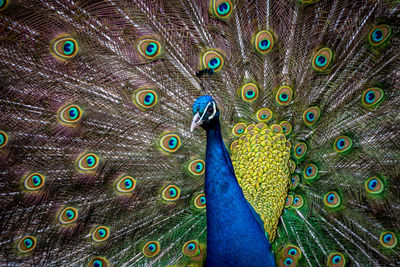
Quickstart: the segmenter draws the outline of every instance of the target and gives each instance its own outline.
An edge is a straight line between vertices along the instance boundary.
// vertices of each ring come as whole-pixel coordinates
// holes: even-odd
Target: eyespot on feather
[[[382,25],[378,25],[373,28],[370,32],[368,36],[369,43],[374,47],[380,46],[381,45],[388,40],[391,35],[392,32],[390,26],[383,24]]]
[[[304,204],[304,201],[302,196],[300,195],[294,195],[293,200],[292,207],[296,209],[300,209]]]
[[[310,126],[314,124],[319,120],[320,114],[320,109],[317,107],[312,107],[308,109],[303,113],[303,121],[309,126]]]
[[[58,217],[61,224],[69,224],[74,222],[78,217],[78,210],[72,207],[68,207],[61,211]]]
[[[329,255],[327,265],[331,267],[341,267],[346,265],[346,260],[343,254],[338,252],[334,252]]]
[[[281,105],[287,105],[292,101],[293,91],[289,86],[281,86],[278,90],[275,98],[278,104]]]
[[[201,194],[197,195],[194,199],[194,206],[198,209],[205,209],[206,207],[206,201],[205,194]]]
[[[143,248],[143,254],[147,257],[153,257],[157,255],[160,251],[160,247],[159,242],[155,241],[151,241],[147,243],[146,244]]]
[[[397,245],[398,239],[397,241],[397,237],[395,233],[390,231],[385,231],[380,234],[380,242],[384,247],[389,248],[393,248]]]
[[[140,40],[137,47],[139,52],[145,59],[149,60],[153,60],[159,57],[162,53],[162,47],[160,43],[160,42],[155,39],[151,38],[145,38],[141,40]]]
[[[362,95],[361,100],[362,106],[364,106],[366,108],[373,109],[380,105],[383,100],[384,96],[384,92],[381,88],[373,87],[375,88],[370,88],[364,91]]]
[[[317,165],[311,163],[306,165],[303,171],[303,177],[308,180],[311,180],[316,178],[318,174],[318,169]]]
[[[284,208],[288,208],[291,207],[291,206],[293,202],[293,197],[292,195],[288,195],[286,199],[284,204]]]
[[[330,66],[332,62],[333,58],[333,53],[331,49],[326,47],[319,49],[314,55],[312,61],[312,65],[315,70],[321,72],[326,71]]]
[[[291,189],[295,189],[298,185],[300,182],[300,178],[297,174],[292,176],[290,181],[291,183]]]
[[[5,10],[6,9],[8,4],[8,0],[1,0],[0,3],[0,12]]]
[[[257,52],[258,51],[260,53],[265,55],[273,49],[275,41],[274,40],[274,35],[269,31],[265,30],[257,33],[254,39],[254,46]]]
[[[54,53],[55,58],[66,60],[67,59],[71,59],[76,56],[79,50],[78,44],[76,40],[74,38],[70,37],[60,37],[62,38],[57,38],[52,41],[52,45],[51,45],[53,54]]]
[[[241,136],[245,131],[246,127],[247,127],[246,124],[242,123],[237,123],[232,129],[232,134],[237,137]]]
[[[173,201],[177,200],[180,196],[180,190],[177,186],[173,185],[168,185],[170,186],[165,187],[162,192],[162,198],[166,201]]]
[[[30,191],[34,191],[38,190],[43,187],[45,181],[45,177],[42,174],[38,173],[30,173],[24,180],[24,188]]]
[[[77,122],[81,119],[82,115],[82,110],[79,106],[72,104],[73,105],[68,105],[62,108],[59,112],[59,118],[61,121],[62,122],[66,124],[72,124]]]
[[[266,108],[264,108],[260,109],[257,113],[256,116],[258,120],[258,121],[263,122],[268,122],[272,117],[272,111],[270,109]]]
[[[89,263],[88,262],[88,267],[108,267],[109,265],[108,261],[105,258],[101,257],[94,257],[94,259],[93,257]]]
[[[118,180],[116,184],[116,190],[121,193],[129,193],[133,191],[136,186],[136,182],[135,179],[129,176],[124,176]]]
[[[229,0],[211,0],[210,3],[210,9],[212,14],[218,18],[223,20],[228,18],[232,12],[233,6],[231,1]]]
[[[193,240],[186,242],[183,246],[182,251],[185,256],[191,257],[195,257],[199,255],[200,253],[200,247],[198,242],[196,241],[198,240]]]
[[[300,248],[296,246],[292,245],[288,245],[284,248],[283,253],[283,254],[286,258],[288,256],[292,256],[296,261],[299,260],[302,254]]]
[[[9,138],[6,132],[2,131],[0,131],[0,148],[2,148],[6,146],[8,142]]]
[[[258,98],[259,91],[257,85],[253,83],[247,83],[241,87],[241,95],[243,100],[247,102],[252,102]]]
[[[324,196],[324,202],[325,206],[329,207],[330,208],[336,208],[340,206],[341,204],[341,198],[339,194],[335,191],[328,191]]]
[[[274,124],[270,126],[271,130],[275,133],[277,134],[279,133],[283,133],[283,129],[282,129],[281,125],[277,124]]]
[[[202,57],[202,67],[204,68],[208,68],[213,69],[214,72],[217,72],[221,70],[224,64],[224,60],[223,58],[218,52],[214,51],[208,51],[204,53]]]
[[[158,101],[158,96],[154,89],[141,89],[137,91],[134,96],[134,103],[138,105],[140,107],[147,109],[152,107],[156,105]]]
[[[92,236],[93,241],[98,242],[102,242],[108,239],[109,237],[110,231],[108,227],[103,226],[99,226],[93,231]]]
[[[162,149],[168,152],[176,152],[179,148],[181,144],[181,142],[179,136],[175,134],[167,134],[163,136],[160,141],[160,145]]]
[[[307,145],[305,143],[301,142],[294,146],[294,155],[297,160],[300,160],[304,158],[307,152]]]
[[[205,165],[204,161],[200,159],[196,159],[196,160],[191,161],[188,166],[188,169],[191,174],[196,175],[200,175],[204,173],[205,169]]]
[[[352,141],[349,137],[345,136],[340,136],[338,137],[337,137],[334,143],[334,149],[336,152],[343,153],[349,150],[352,146]]]
[[[380,178],[376,176],[368,178],[365,182],[365,188],[367,192],[374,195],[382,193],[385,187],[384,184]]]
[[[17,245],[18,250],[22,253],[26,253],[33,250],[36,246],[36,238],[32,236],[24,236],[18,243],[18,247]]]
[[[289,122],[285,121],[281,121],[283,122],[280,122],[280,124],[282,128],[282,133],[286,136],[288,136],[292,131],[292,126]]]
[[[89,171],[93,170],[98,166],[99,160],[98,156],[96,154],[92,153],[88,153],[81,156],[78,161],[78,168],[83,171]]]

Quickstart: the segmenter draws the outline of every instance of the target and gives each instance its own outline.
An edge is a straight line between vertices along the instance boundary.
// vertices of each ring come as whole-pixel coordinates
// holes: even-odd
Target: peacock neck
[[[236,178],[230,158],[223,141],[219,121],[216,117],[206,129],[207,133],[206,168],[205,190],[207,205],[207,262],[208,266],[274,266],[275,264],[273,256],[270,250],[271,248],[263,228],[257,220],[257,215],[245,198]]]

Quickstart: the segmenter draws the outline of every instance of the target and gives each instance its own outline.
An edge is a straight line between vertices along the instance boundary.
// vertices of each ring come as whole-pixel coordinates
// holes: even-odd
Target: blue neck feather
[[[259,217],[245,198],[236,178],[230,158],[223,141],[218,117],[216,117],[205,127],[207,134],[206,167],[205,190],[207,205],[207,266],[275,266],[274,256],[271,252],[271,246],[260,223]]]

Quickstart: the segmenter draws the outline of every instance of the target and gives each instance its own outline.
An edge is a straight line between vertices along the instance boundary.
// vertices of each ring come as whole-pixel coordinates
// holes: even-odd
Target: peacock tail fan
[[[42,266],[203,266],[207,255],[206,202],[204,189],[205,151],[205,132],[190,132],[192,103],[200,95],[211,95],[218,104],[223,137],[245,197],[260,216],[279,266],[385,266],[399,264],[400,212],[399,116],[400,104],[399,2],[389,0],[303,0],[227,1],[211,0],[135,1],[0,0],[0,171],[1,175],[0,210],[0,264]]]

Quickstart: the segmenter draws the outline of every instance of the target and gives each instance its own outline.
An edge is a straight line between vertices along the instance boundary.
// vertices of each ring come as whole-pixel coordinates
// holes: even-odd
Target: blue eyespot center
[[[72,54],[74,51],[74,46],[75,46],[73,42],[71,41],[66,41],[64,44],[63,49],[65,54],[68,55]]]
[[[74,218],[75,214],[72,210],[68,210],[66,213],[67,217],[70,219]]]
[[[262,39],[259,43],[259,48],[262,50],[266,50],[270,47],[270,43],[271,44],[269,40],[265,39],[263,41]]]
[[[378,42],[382,40],[383,38],[383,31],[380,29],[376,29],[373,33],[373,41]]]
[[[246,96],[250,98],[251,98],[255,95],[254,91],[250,90],[246,92]]]
[[[373,180],[370,180],[368,185],[369,189],[373,190],[377,185],[377,183],[378,183],[376,179],[371,179]]]
[[[171,188],[169,191],[169,193],[171,197],[175,197],[177,193],[176,190],[177,189]]]
[[[332,203],[334,201],[335,197],[335,195],[331,193],[331,194],[328,195],[327,200],[328,203]]]
[[[289,250],[289,254],[293,256],[297,254],[297,250],[292,248],[292,249]]]
[[[41,183],[41,179],[38,175],[34,175],[32,178],[33,184],[36,186],[40,184]]]
[[[93,262],[93,266],[96,267],[102,267],[102,262],[100,260],[96,260]]]
[[[32,247],[33,243],[33,241],[29,238],[28,238],[24,240],[24,243],[27,248],[28,248]]]
[[[297,179],[293,178],[291,180],[293,185],[294,183],[295,185],[296,180]]]
[[[220,64],[220,59],[216,57],[214,58],[213,58],[209,61],[208,66],[209,68],[214,69],[218,68],[218,67]]]
[[[286,257],[284,264],[285,262],[286,267],[287,266],[291,265],[293,261],[291,260],[293,259],[287,258]]]
[[[156,250],[156,246],[154,244],[150,244],[148,247],[148,248],[150,252],[154,252]]]
[[[206,203],[206,200],[204,196],[200,198],[200,202],[204,204]]]
[[[323,67],[327,62],[327,60],[325,56],[321,55],[319,55],[318,57],[317,55],[316,61],[316,65],[320,67]]]
[[[75,119],[77,118],[79,113],[77,108],[73,107],[74,108],[70,108],[69,113],[70,119],[74,120]]]
[[[147,105],[149,105],[153,103],[155,98],[154,99],[154,95],[151,93],[147,93],[145,97],[144,98],[144,103]]]
[[[311,175],[313,170],[312,167],[307,167],[306,171],[307,175]]]
[[[96,160],[95,160],[94,156],[88,156],[86,161],[88,166],[91,167],[95,164]]]
[[[238,131],[239,135],[241,132],[242,134],[244,130],[243,129],[239,129]]]
[[[133,183],[131,179],[125,179],[125,182],[124,183],[126,188],[129,189],[132,187]]]
[[[307,119],[311,121],[313,121],[315,117],[313,113],[312,112],[308,112],[307,115]]]
[[[202,171],[203,167],[203,164],[199,162],[198,164],[197,162],[196,169],[198,172]]]
[[[288,95],[286,93],[282,93],[284,94],[281,94],[281,98],[284,100],[288,99]]]
[[[217,8],[220,15],[226,15],[230,10],[230,5],[226,2],[221,3],[219,6],[218,4],[218,8]]]
[[[193,250],[195,249],[195,244],[191,243],[188,245],[188,249],[192,251]]]
[[[299,198],[297,197],[295,197],[293,201],[294,204],[297,204],[299,202]]]
[[[146,48],[146,54],[150,56],[154,55],[157,51],[157,44],[153,42],[152,42],[148,44]]]
[[[386,242],[390,242],[388,241],[392,240],[393,236],[392,238],[392,234],[386,234],[384,237],[384,241]]]
[[[371,91],[367,93],[366,96],[366,102],[370,104],[371,102],[372,104],[375,99],[375,93],[372,91]]]
[[[266,114],[264,114],[261,116],[262,118],[263,119],[267,118]]]
[[[299,146],[296,150],[296,151],[298,154],[302,153],[302,148],[300,147]]]
[[[169,148],[173,149],[176,147],[178,140],[177,142],[177,138],[173,137],[169,140],[168,144]]]
[[[345,145],[345,141],[342,137],[341,139],[339,139],[337,143],[339,145],[337,145],[339,149],[343,149]]]
[[[341,260],[341,256],[337,255],[335,256],[334,256],[332,261],[334,261],[332,262],[336,264],[339,263]]]
[[[98,232],[101,237],[104,237],[106,235],[106,231],[104,229],[100,229]]]
[[[5,143],[5,138],[4,134],[1,133],[0,136],[0,145],[3,145],[4,141]]]

